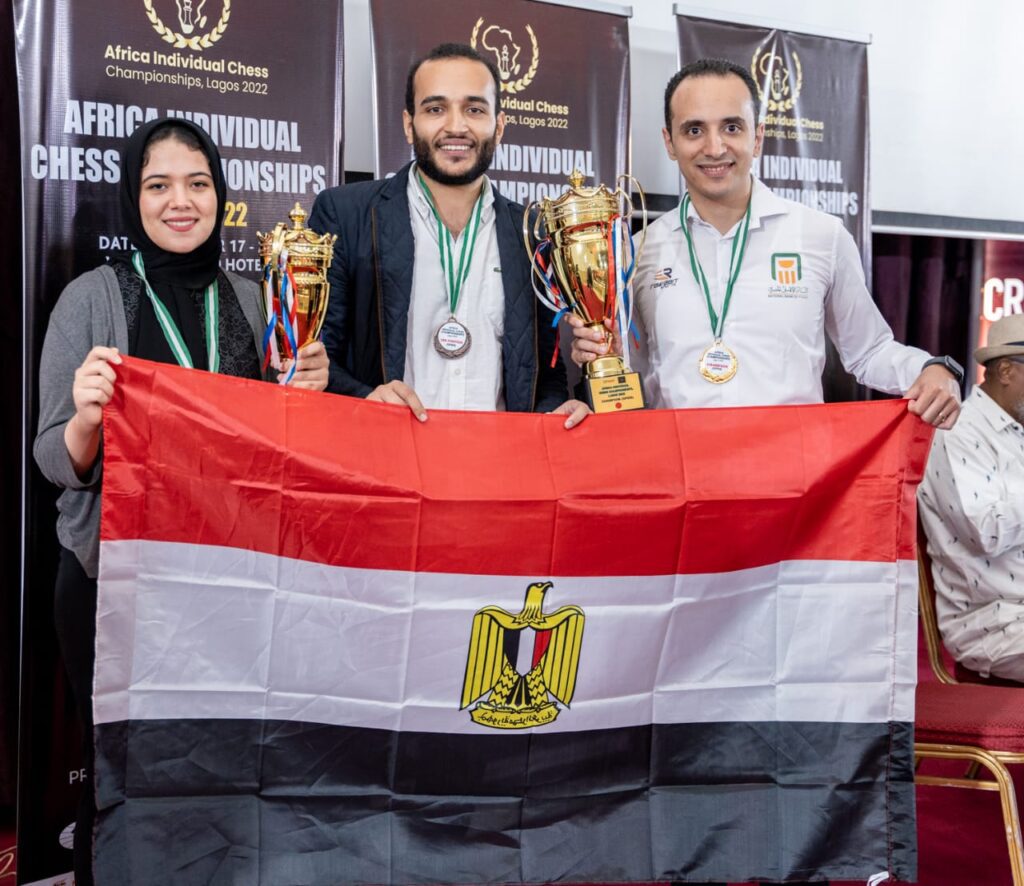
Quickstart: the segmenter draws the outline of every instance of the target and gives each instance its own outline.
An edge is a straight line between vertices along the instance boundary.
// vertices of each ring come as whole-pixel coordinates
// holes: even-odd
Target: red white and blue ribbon
[[[613,263],[618,275],[615,314],[620,337],[624,341],[631,332],[635,343],[639,343],[639,337],[632,320],[633,296],[631,283],[636,259],[635,244],[627,223],[621,216],[616,216],[611,223],[612,230],[610,238],[613,245]],[[628,247],[628,264],[625,258]]]
[[[267,263],[262,283],[268,321],[263,337],[264,369],[270,364],[279,369],[282,364],[282,357],[292,359],[287,376],[278,380],[283,384],[289,383],[296,372],[298,344],[297,303],[295,282],[288,264],[288,251],[283,248],[277,258],[276,269],[273,260]],[[275,328],[279,321],[284,332],[284,340],[280,343],[283,353],[279,353]]]
[[[293,358],[287,375],[282,384],[288,384],[296,372],[298,345],[297,305],[297,299],[295,282],[288,264],[288,249],[282,249],[279,260],[280,300],[283,329],[285,333],[286,356]]]
[[[535,273],[531,275],[531,280],[535,294],[542,303],[557,315],[556,322],[568,310],[570,306],[558,287],[551,258],[552,243],[550,239],[545,239],[538,244],[531,258],[532,265]],[[537,285],[538,278],[542,281],[544,288],[543,292]]]
[[[268,318],[268,322],[263,334],[262,341],[263,360],[262,367],[264,371],[272,364],[276,369],[281,365],[276,343],[275,328],[278,321],[277,306],[272,279],[274,270],[272,263],[268,262],[265,267],[261,285],[265,306],[265,313]]]

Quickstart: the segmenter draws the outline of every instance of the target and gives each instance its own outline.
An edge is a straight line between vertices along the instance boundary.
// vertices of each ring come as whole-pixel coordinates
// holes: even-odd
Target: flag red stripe
[[[541,631],[536,631],[534,641],[534,646],[531,663],[531,668],[536,667],[546,651],[550,643],[551,633],[550,629]]]
[[[103,540],[135,538],[229,546],[336,565],[397,570],[515,575],[647,575],[720,572],[797,559],[894,561],[915,556],[915,488],[924,466],[931,432],[898,401],[818,406],[645,412],[595,417],[567,432],[558,416],[435,412],[420,426],[407,409],[235,379],[129,359],[120,368],[115,398],[104,414]]]

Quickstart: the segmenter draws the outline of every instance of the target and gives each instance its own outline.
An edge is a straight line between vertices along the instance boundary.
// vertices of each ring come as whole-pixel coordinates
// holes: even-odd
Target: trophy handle
[[[536,245],[542,240],[538,227],[542,215],[540,211],[538,201],[533,201],[524,210],[522,231],[524,243],[531,264],[531,277],[535,277],[544,287],[545,281],[538,268],[535,256]],[[536,209],[537,211],[531,228],[530,222],[530,213]]]
[[[270,269],[269,285],[272,298],[280,292],[280,279],[279,266],[280,254],[283,247],[283,233],[284,227],[283,223],[278,223],[270,234],[271,240],[271,248],[267,263]],[[270,318],[272,305],[268,305],[268,312],[267,317],[268,323]]]
[[[646,208],[645,194],[639,182],[634,176],[624,174],[619,176],[616,183],[618,190],[622,193],[623,199],[627,207],[627,211],[624,216],[624,220],[631,220],[635,210],[629,189],[622,189],[621,182],[633,186],[638,194],[642,216],[642,225],[639,243],[636,247],[634,260],[632,269],[624,285],[629,286],[638,268],[638,260],[645,243],[648,224],[648,214]]]
[[[536,200],[525,207],[523,218],[522,229],[524,244],[528,254],[532,256],[534,249],[533,243],[531,239],[530,214],[538,205]],[[535,229],[532,234],[539,241]],[[535,218],[534,230],[536,227],[536,216]],[[531,258],[531,265],[533,264]]]

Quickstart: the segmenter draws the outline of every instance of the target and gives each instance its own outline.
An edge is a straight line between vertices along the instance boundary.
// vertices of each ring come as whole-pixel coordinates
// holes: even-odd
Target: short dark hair
[[[141,166],[145,167],[149,161],[150,153],[153,146],[158,143],[165,140],[174,140],[184,145],[189,149],[205,153],[205,148],[198,136],[188,125],[183,125],[174,121],[170,121],[156,127],[147,140],[144,147]]]
[[[753,107],[755,125],[760,114],[760,98],[757,84],[749,70],[728,60],[717,58],[702,58],[688,64],[679,70],[669,81],[665,89],[664,102],[665,128],[671,135],[672,128],[671,101],[677,88],[682,81],[690,77],[711,76],[723,77],[733,75],[739,77],[747,87],[750,93]]]
[[[411,117],[415,115],[414,79],[417,72],[423,64],[430,61],[463,58],[481,63],[487,68],[493,78],[495,90],[495,116],[501,111],[501,94],[500,75],[494,63],[485,58],[468,44],[452,43],[443,43],[430,50],[427,54],[415,61],[409,69],[406,86],[405,108]]]

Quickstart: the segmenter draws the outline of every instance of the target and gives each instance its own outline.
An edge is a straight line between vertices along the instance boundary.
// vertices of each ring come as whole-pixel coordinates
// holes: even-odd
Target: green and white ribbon
[[[468,277],[479,230],[484,198],[484,184],[478,197],[468,225],[462,236],[462,246],[457,267],[454,256],[454,239],[442,221],[430,192],[421,174],[417,172],[420,186],[437,223],[440,260],[448,291],[450,315],[454,318],[463,285]]]
[[[132,253],[131,262],[144,287],[153,306],[159,324],[167,342],[179,365],[188,368],[194,368],[194,362],[182,335],[173,318],[146,278],[143,259],[140,252],[136,251]],[[219,314],[218,284],[216,278],[205,290],[205,327],[209,372],[218,373],[220,363],[218,343]]]
[[[688,192],[684,197],[679,210],[681,224],[688,246],[691,269],[695,280],[704,293],[713,335],[716,342],[721,340],[726,316],[728,311],[735,283],[739,275],[748,239],[751,214],[752,194],[739,230],[733,240],[726,291],[720,317],[715,310],[712,303],[708,281],[696,252],[692,236],[687,225],[687,216],[691,200]]]

